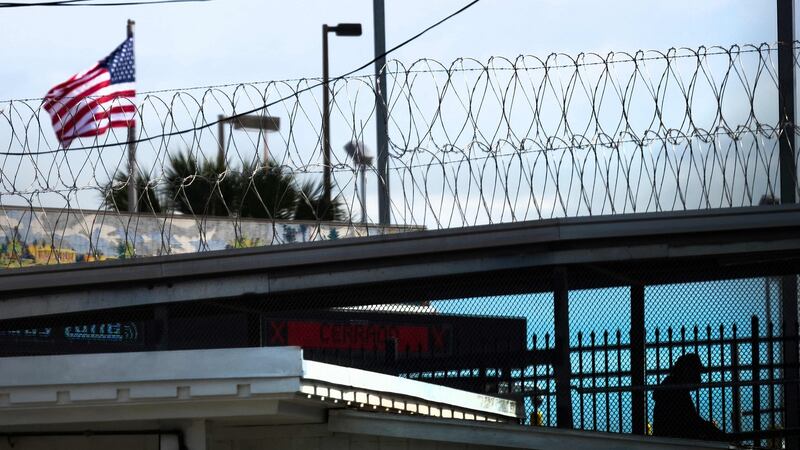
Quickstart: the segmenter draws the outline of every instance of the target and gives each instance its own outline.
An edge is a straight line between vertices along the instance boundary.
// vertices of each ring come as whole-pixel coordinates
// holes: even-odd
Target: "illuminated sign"
[[[451,338],[451,327],[447,325],[392,324],[368,322],[345,322],[286,320],[268,320],[269,334],[267,345],[274,346],[284,345],[299,346],[309,349],[331,349],[342,350],[347,349],[385,352],[388,345],[394,345],[397,351],[405,353],[427,353],[433,350],[439,353],[449,350]]]
[[[141,325],[136,322],[110,322],[104,322],[81,324],[73,324],[62,326],[55,326],[34,328],[0,329],[0,344],[14,344],[14,347],[4,347],[3,349],[12,351],[24,351],[26,344],[37,346],[42,345],[66,345],[70,346],[92,344],[130,344],[139,345],[143,343],[141,332]]]
[[[30,328],[28,329],[6,330],[0,330],[0,338],[10,338],[15,340],[36,339],[48,339],[53,337],[53,328]]]
[[[125,341],[136,341],[138,336],[138,331],[135,323],[131,322],[127,323],[118,323],[105,323],[64,327],[64,336],[67,340],[76,341],[124,342]]]

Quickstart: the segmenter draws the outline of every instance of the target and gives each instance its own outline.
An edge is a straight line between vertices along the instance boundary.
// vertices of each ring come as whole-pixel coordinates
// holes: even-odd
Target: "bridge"
[[[307,323],[312,316],[337,324],[336,310],[347,309],[350,320],[363,316],[368,323],[410,323],[409,317],[391,319],[393,314],[412,314],[419,305],[476,299],[464,313],[488,315],[506,299],[544,293],[552,304],[524,301],[527,316],[549,314],[553,332],[552,348],[538,348],[523,327],[521,343],[510,344],[493,356],[457,349],[460,334],[453,330],[446,347],[416,354],[397,340],[391,348],[382,345],[343,357],[342,349],[308,348],[308,357],[385,371],[400,370],[403,377],[425,376],[425,370],[448,372],[484,363],[480,381],[460,385],[486,389],[521,400],[530,409],[547,402],[545,422],[564,427],[586,428],[584,407],[576,411],[575,396],[592,395],[583,389],[587,373],[573,373],[576,360],[573,315],[586,313],[572,304],[580,291],[595,291],[600,307],[615,296],[607,289],[626,288],[629,341],[618,347],[629,362],[617,367],[626,380],[614,389],[599,389],[601,395],[622,390],[632,395],[624,407],[630,433],[645,434],[650,410],[648,396],[663,369],[646,365],[654,356],[645,335],[647,289],[656,286],[702,285],[713,296],[713,283],[723,280],[782,279],[783,322],[776,331],[784,340],[763,367],[782,367],[782,377],[748,381],[736,371],[739,385],[727,375],[716,386],[709,377],[708,397],[766,382],[779,384],[786,405],[794,404],[796,363],[796,295],[787,295],[800,268],[800,207],[793,205],[769,206],[544,220],[446,230],[421,231],[349,239],[111,261],[29,267],[0,272],[0,314],[7,344],[10,330],[34,330],[65,323],[78,324],[116,322],[121,317],[147,318],[137,333],[158,330],[144,348],[163,349],[267,345],[268,323]],[[5,347],[4,355],[94,351],[89,342],[75,348],[52,345]],[[745,408],[732,412],[739,422],[731,430],[764,440],[776,431],[742,426]],[[499,338],[499,327],[475,322],[473,333],[481,337],[471,345],[480,346]],[[453,317],[434,309],[427,319],[455,329],[459,326]],[[545,374],[511,375],[527,366],[550,367]],[[786,409],[784,433],[793,433],[795,416]],[[773,400],[772,408],[750,412],[767,417],[784,408]],[[237,328],[248,337],[236,340],[226,328]],[[498,382],[486,384],[493,366]],[[244,321],[226,321],[231,314],[241,314]],[[725,371],[754,370],[752,364]],[[555,388],[552,392],[538,384],[544,381]],[[431,381],[447,384],[446,376]],[[112,349],[106,344],[95,351]]]

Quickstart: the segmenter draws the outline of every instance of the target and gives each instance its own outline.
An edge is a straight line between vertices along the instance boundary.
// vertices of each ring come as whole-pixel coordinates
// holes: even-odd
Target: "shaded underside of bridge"
[[[568,290],[617,286],[646,285],[758,276],[776,276],[800,273],[800,208],[792,204],[728,209],[557,219],[381,236],[145,258],[119,261],[46,266],[0,271],[0,317],[8,319],[104,309],[203,300],[226,301],[246,305],[255,302],[274,310],[297,308],[293,298],[315,296],[317,307],[418,301],[551,291],[560,283],[568,282]]]

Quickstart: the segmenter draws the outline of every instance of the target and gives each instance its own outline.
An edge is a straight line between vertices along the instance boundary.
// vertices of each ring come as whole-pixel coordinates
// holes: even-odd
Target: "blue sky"
[[[372,58],[372,2],[368,0],[310,0],[295,2],[268,0],[217,0],[205,3],[103,8],[69,7],[3,9],[0,13],[0,56],[0,99],[40,97],[54,84],[108,54],[124,37],[127,18],[137,20],[137,83],[140,91],[214,84],[318,76],[320,71],[321,23],[360,22],[364,24],[364,37],[331,39],[331,73],[340,74]],[[512,57],[521,54],[545,55],[551,52],[628,51],[639,49],[665,49],[675,46],[726,45],[775,41],[775,2],[760,0],[674,0],[669,2],[649,0],[485,0],[392,56],[406,62],[425,57],[448,61],[464,55],[484,60],[493,54]],[[465,4],[467,0],[386,0],[387,45],[400,42]]]

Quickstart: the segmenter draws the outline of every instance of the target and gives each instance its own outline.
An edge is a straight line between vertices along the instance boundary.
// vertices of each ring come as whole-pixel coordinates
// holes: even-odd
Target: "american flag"
[[[43,106],[50,116],[57,137],[63,148],[68,148],[74,138],[103,135],[111,127],[135,127],[136,108],[134,103],[135,91],[134,85],[135,77],[133,38],[129,37],[109,55],[89,69],[79,73],[52,88],[47,94]]]

